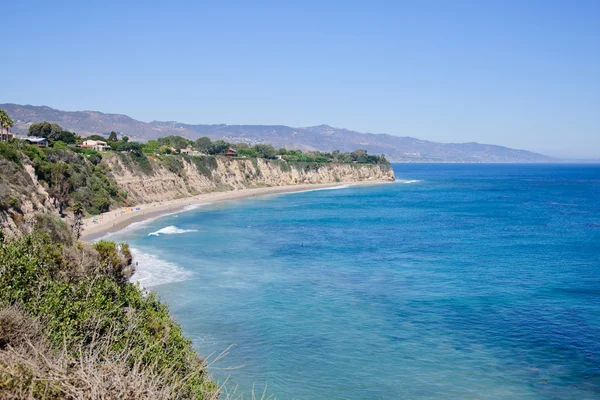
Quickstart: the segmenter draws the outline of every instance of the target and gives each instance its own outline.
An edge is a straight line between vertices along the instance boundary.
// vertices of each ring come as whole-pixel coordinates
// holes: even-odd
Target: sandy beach
[[[390,183],[387,181],[370,181],[366,182],[346,182],[327,184],[306,184],[236,190],[224,192],[212,192],[179,199],[142,204],[119,208],[84,220],[83,226],[82,241],[92,241],[108,234],[122,230],[133,223],[155,218],[169,214],[184,211],[187,206],[220,202],[245,198],[287,193],[299,192],[309,190],[331,188],[350,185],[368,185]]]

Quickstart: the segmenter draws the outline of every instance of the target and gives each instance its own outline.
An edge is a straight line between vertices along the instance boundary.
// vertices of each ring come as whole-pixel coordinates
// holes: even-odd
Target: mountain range
[[[125,115],[104,113],[96,111],[63,111],[44,106],[9,104],[0,104],[0,109],[6,110],[16,123],[12,131],[25,134],[30,124],[35,122],[46,121],[59,124],[63,128],[77,133],[82,136],[94,134],[107,135],[111,131],[129,136],[132,140],[145,141],[168,135],[178,135],[191,139],[207,136],[214,140],[223,139],[232,142],[245,142],[249,144],[268,143],[278,148],[282,147],[305,150],[332,151],[336,149],[343,151],[352,151],[359,148],[365,149],[372,154],[385,154],[389,160],[399,162],[479,162],[502,163],[552,162],[558,160],[541,154],[494,145],[475,143],[443,143],[428,141],[406,136],[365,133],[325,125],[297,128],[281,125],[226,125],[188,124],[171,121],[162,121],[142,122]]]

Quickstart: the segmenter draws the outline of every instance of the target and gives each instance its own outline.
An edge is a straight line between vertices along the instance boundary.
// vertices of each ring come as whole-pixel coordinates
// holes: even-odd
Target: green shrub
[[[15,144],[13,143],[0,142],[0,157],[2,157],[9,161],[13,162],[18,165],[22,166],[19,153],[17,149]]]
[[[135,172],[141,172],[142,174],[149,175],[153,173],[153,168],[150,162],[146,156],[141,152],[126,152],[128,153],[121,152],[119,155],[123,164],[131,170]]]
[[[217,169],[218,164],[216,158],[213,156],[182,156],[184,160],[186,160],[194,164],[198,172],[203,175],[207,177],[212,177],[212,172]]]
[[[8,243],[4,240],[0,246],[0,309],[19,303],[28,316],[39,318],[44,327],[43,334],[55,349],[65,349],[74,360],[73,365],[91,349],[97,352],[97,362],[122,359],[128,369],[140,368],[148,375],[169,387],[176,387],[177,392],[172,394],[169,398],[196,399],[212,398],[217,390],[216,386],[208,377],[204,363],[197,355],[178,324],[171,319],[167,307],[152,294],[143,293],[137,286],[102,272],[92,276],[74,277],[68,275],[67,261],[63,257],[62,246],[52,242],[48,237],[41,233]],[[118,261],[119,252],[113,242],[101,242],[96,245],[99,266]],[[0,375],[3,360],[0,352]],[[122,255],[127,251],[121,246]]]
[[[174,173],[182,178],[185,177],[184,168],[182,164],[182,158],[175,156],[160,156],[159,159],[162,165],[167,168],[170,172]]]
[[[61,218],[48,214],[39,213],[35,215],[34,230],[38,232],[47,234],[49,239],[54,243],[59,243],[69,245],[73,244],[73,239],[72,232]]]

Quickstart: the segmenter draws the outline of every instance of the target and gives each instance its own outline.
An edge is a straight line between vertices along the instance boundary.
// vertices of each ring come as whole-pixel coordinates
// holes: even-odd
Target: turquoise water
[[[498,165],[394,165],[399,182],[378,186],[323,190],[212,205],[162,218],[120,234],[118,238],[130,240],[139,263],[136,279],[162,296],[202,355],[218,353],[235,344],[226,357],[211,368],[218,379],[238,384],[238,392],[248,394],[253,383],[261,389],[268,381],[268,391],[283,399],[600,399],[600,166]]]

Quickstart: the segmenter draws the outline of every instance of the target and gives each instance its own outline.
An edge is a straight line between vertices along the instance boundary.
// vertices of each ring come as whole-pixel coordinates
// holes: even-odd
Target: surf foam
[[[192,232],[197,232],[197,230],[193,229],[181,229],[175,226],[169,226],[148,234],[148,236],[159,236],[161,235],[180,234]]]
[[[132,282],[139,282],[141,286],[147,289],[156,286],[168,283],[179,282],[186,280],[194,276],[193,272],[186,270],[171,262],[163,260],[154,255],[145,253],[138,249],[132,247],[131,251],[134,265],[136,265],[136,269],[131,279]]]

